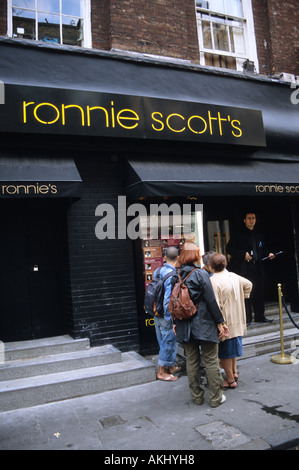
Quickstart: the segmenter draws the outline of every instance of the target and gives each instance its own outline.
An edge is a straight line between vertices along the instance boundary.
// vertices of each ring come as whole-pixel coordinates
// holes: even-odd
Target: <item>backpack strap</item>
[[[175,273],[175,271],[171,270],[173,271],[171,271],[165,275],[162,279],[160,278],[163,282],[163,283]],[[157,268],[156,275],[157,278],[160,274],[160,272],[163,267],[164,266]]]
[[[162,280],[163,280],[163,283],[169,278],[173,276],[174,273],[175,275],[175,271],[171,271],[165,275]]]
[[[179,282],[185,282],[185,281],[192,273],[194,271],[197,269],[200,269],[196,267],[197,268],[192,269],[188,275],[182,280]],[[180,277],[180,272],[179,274],[179,279]],[[179,270],[178,271],[179,273]]]
[[[160,274],[160,272],[163,266],[159,266],[161,267],[157,268],[156,272],[156,276],[157,278]]]

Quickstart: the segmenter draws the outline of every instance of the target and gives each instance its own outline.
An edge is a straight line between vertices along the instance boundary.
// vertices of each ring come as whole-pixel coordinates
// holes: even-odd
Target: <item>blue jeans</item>
[[[162,367],[171,367],[174,365],[178,347],[177,344],[175,335],[173,331],[173,324],[171,319],[168,320],[163,317],[155,317],[155,328],[157,340],[160,348],[159,353],[158,365]]]

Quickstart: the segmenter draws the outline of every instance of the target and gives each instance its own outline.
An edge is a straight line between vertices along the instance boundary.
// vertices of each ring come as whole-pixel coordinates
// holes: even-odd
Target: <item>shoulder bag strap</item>
[[[163,280],[163,283],[175,273],[175,271],[171,271],[165,275],[162,280]]]
[[[200,269],[196,267],[197,268],[195,268],[191,271],[190,272],[183,280],[182,282],[186,282],[185,281],[192,273],[194,271],[197,269]]]

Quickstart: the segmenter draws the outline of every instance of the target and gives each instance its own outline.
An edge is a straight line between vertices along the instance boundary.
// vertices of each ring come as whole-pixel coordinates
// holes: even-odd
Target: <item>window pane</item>
[[[242,1],[240,0],[210,0],[207,2],[201,2],[197,1],[197,6],[201,6],[198,4],[203,3],[202,8],[208,8],[213,11],[218,12],[225,13],[236,16],[243,17]],[[208,4],[208,6],[204,6],[204,4]]]
[[[242,1],[240,0],[226,0],[226,5],[227,3],[226,9],[225,11],[230,14],[235,16],[242,17],[244,16],[243,11],[242,5]]]
[[[35,14],[33,11],[29,11],[13,8],[13,36],[27,39],[31,39],[36,40],[35,23]]]
[[[40,11],[44,11],[54,13],[58,13],[60,12],[59,7],[59,0],[37,0],[37,10]]]
[[[12,0],[12,3],[13,7],[30,8],[35,8],[35,0]]]
[[[230,35],[232,51],[233,52],[237,54],[245,54],[245,45],[244,40],[243,29],[239,27],[240,28],[232,26],[231,28],[230,26]]]
[[[214,39],[215,49],[219,50],[228,51],[229,51],[229,43],[227,29],[226,25],[217,23],[214,23],[213,25]]]
[[[212,49],[213,45],[212,47],[211,27],[211,23],[210,22],[202,21],[202,25],[203,41],[203,45],[205,48]]]
[[[78,17],[82,16],[82,1],[80,0],[62,0],[62,14],[74,16],[78,16]]]
[[[58,15],[44,14],[46,13],[38,13],[38,40],[47,42],[56,43],[60,43],[60,28],[59,23],[60,23]]]
[[[77,18],[63,17],[62,33],[63,37],[63,44],[81,46],[81,43],[83,39],[83,35],[82,20],[81,20]]]
[[[225,0],[209,0],[209,9],[216,12],[225,12],[224,1]]]
[[[209,9],[209,1],[203,0],[196,0],[196,5],[198,8]]]

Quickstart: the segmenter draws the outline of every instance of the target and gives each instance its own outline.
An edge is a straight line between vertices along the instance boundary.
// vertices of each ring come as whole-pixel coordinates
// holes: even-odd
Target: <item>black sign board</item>
[[[266,142],[261,111],[256,110],[206,104],[191,102],[170,100],[118,94],[15,85],[5,85],[5,104],[0,106],[0,132],[10,132],[118,137],[218,143],[237,145],[256,146],[265,146]]]

